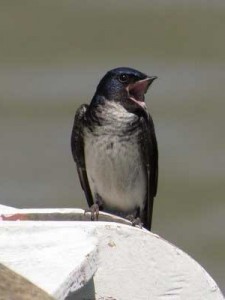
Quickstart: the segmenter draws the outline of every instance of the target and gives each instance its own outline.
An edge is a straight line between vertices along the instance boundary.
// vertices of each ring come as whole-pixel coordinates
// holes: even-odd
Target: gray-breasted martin
[[[90,105],[83,104],[78,109],[75,116],[71,139],[72,154],[77,166],[80,182],[85,194],[88,203],[90,207],[98,205],[104,211],[124,217],[131,215],[135,218],[139,218],[146,228],[151,230],[151,226],[153,206],[153,201],[157,191],[158,173],[158,155],[157,142],[153,122],[151,117],[147,110],[144,100],[144,96],[151,84],[157,77],[153,76],[148,76],[134,69],[122,67],[111,70],[100,81]]]

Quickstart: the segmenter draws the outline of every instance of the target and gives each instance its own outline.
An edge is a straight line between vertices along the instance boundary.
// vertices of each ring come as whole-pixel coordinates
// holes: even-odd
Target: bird
[[[153,203],[157,192],[158,178],[158,149],[153,120],[147,109],[145,102],[145,95],[152,82],[158,77],[154,76],[149,76],[137,70],[127,67],[120,67],[108,71],[99,82],[93,97],[89,104],[83,104],[76,110],[71,137],[71,147],[73,158],[76,164],[81,186],[84,192],[89,207],[96,211],[100,210],[117,215],[124,218],[131,216],[132,220],[138,220],[146,229],[151,230],[153,207]]]

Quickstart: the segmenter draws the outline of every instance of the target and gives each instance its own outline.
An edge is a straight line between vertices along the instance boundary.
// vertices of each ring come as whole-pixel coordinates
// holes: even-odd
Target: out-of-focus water
[[[4,1],[0,14],[0,36],[3,43],[0,52],[0,203],[18,207],[85,207],[86,203],[79,182],[70,150],[70,135],[75,111],[79,104],[90,101],[99,80],[109,69],[122,65],[132,66],[151,75],[156,75],[160,78],[153,84],[146,97],[147,105],[154,119],[159,146],[159,162],[160,166],[159,189],[155,204],[153,224],[153,231],[185,250],[204,266],[225,292],[225,167],[224,117],[225,103],[224,99],[225,85],[225,42],[222,33],[225,23],[225,11],[221,1],[217,1],[207,9],[207,5],[188,6],[185,1],[178,5],[174,0],[172,6],[161,0],[160,5],[153,1],[152,7],[142,0],[143,7],[136,8],[134,2],[128,7],[117,3],[111,9],[100,6],[100,2],[96,0],[96,6],[88,2],[79,8],[74,1],[46,1],[40,2],[28,1],[14,2],[14,6]]]

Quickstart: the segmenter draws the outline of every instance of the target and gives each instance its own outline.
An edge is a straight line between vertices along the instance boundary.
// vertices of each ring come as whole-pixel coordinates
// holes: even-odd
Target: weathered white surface
[[[224,299],[218,287],[214,281],[200,265],[189,256],[179,249],[156,235],[139,229],[129,227],[125,225],[117,225],[112,223],[109,225],[98,225],[98,231],[96,227],[96,234],[99,239],[100,245],[100,250],[99,254],[102,267],[96,273],[94,277],[95,289],[98,300],[102,297],[112,296],[116,299],[124,299],[122,300],[134,299],[181,300],[201,300],[215,300]]]
[[[2,205],[0,203],[0,213],[9,212],[7,213],[13,212],[17,210],[19,210],[13,207]]]
[[[91,217],[89,212],[85,213],[84,209],[70,208],[66,208],[54,209],[50,208],[38,209],[18,209],[5,206],[0,206],[0,220],[6,221],[6,220],[10,221],[23,220],[23,221],[28,220],[43,221],[47,220],[52,221],[90,221]],[[131,223],[129,220],[110,214],[103,212],[99,213],[99,221],[113,222],[131,225]]]
[[[32,221],[22,222],[10,222],[6,221],[1,223],[0,232],[0,262],[28,279],[42,289],[57,299],[64,299],[68,292],[76,290],[84,285],[93,275],[97,267],[97,248],[96,246],[97,240],[91,232],[84,227],[80,226],[74,226],[74,223],[67,224],[67,222],[36,222]]]
[[[84,286],[72,299],[113,299],[126,300],[130,299],[175,300],[219,300],[224,299],[217,285],[202,267],[189,256],[173,245],[154,234],[145,230],[122,224],[101,222],[41,221],[37,222],[33,221],[19,222],[3,221],[0,227],[0,261],[30,280],[57,299],[63,299],[69,291],[75,290],[87,282],[94,273],[92,290],[88,291]],[[51,220],[51,215],[61,220],[63,215],[67,219],[74,218],[75,211],[70,209],[56,210],[20,210],[8,217],[16,216],[23,219],[27,212],[30,217],[35,218],[35,213],[39,217]],[[83,215],[83,211],[77,210],[78,219]]]

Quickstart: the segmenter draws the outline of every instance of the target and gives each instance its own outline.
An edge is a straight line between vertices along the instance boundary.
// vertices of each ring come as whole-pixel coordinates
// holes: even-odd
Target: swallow
[[[89,105],[84,104],[79,107],[75,115],[71,138],[71,145],[72,153],[76,166],[82,188],[84,191],[89,207],[94,207],[98,206],[101,210],[123,217],[132,216],[133,219],[139,219],[147,230],[151,230],[154,197],[156,196],[158,180],[158,151],[156,135],[152,118],[148,112],[145,102],[145,94],[152,83],[157,77],[147,75],[134,69],[126,67],[121,67],[109,71],[100,81],[98,85],[95,93]]]

